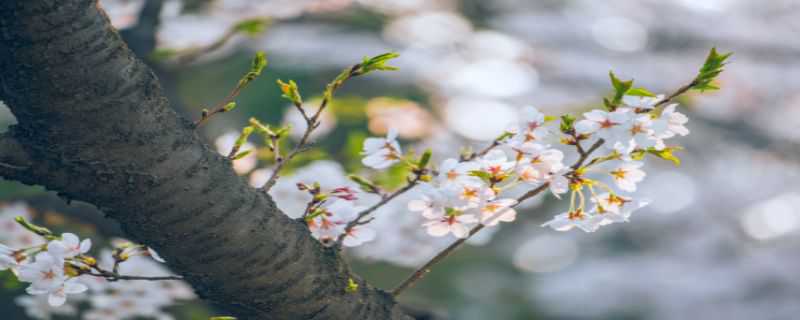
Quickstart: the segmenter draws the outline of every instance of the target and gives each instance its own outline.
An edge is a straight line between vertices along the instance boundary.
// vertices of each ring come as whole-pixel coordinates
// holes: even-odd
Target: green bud
[[[48,229],[34,224],[28,221],[22,216],[15,217],[15,221],[27,230],[44,237],[51,237],[53,236],[52,232]]]
[[[232,110],[236,108],[237,105],[236,102],[228,102],[223,108],[223,112],[227,112]]]
[[[350,293],[356,293],[359,287],[358,283],[357,283],[351,278],[349,278],[348,281],[347,287],[345,288],[345,292]]]
[[[422,155],[419,161],[418,162],[418,166],[421,170],[422,169],[426,168],[430,161],[432,156],[432,151],[431,149],[427,149]]]
[[[380,193],[378,188],[374,183],[370,181],[365,178],[355,175],[348,175],[348,179],[349,179],[359,185],[359,186],[364,192],[377,194]]]
[[[571,133],[574,129],[574,123],[576,119],[575,117],[569,114],[565,114],[561,116],[560,130],[564,133],[567,134]]]
[[[232,159],[233,161],[238,160],[245,157],[250,154],[253,150],[251,149],[252,150],[247,150],[239,153],[235,155]]]

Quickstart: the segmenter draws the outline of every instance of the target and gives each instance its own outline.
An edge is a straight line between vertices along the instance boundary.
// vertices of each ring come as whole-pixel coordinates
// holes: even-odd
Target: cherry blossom
[[[59,306],[65,303],[67,294],[77,294],[85,291],[89,288],[75,279],[65,275],[64,270],[64,260],[54,256],[47,252],[44,252],[37,255],[34,262],[22,265],[19,269],[19,280],[32,283],[25,291],[32,295],[48,295],[48,302],[53,306]]]
[[[456,238],[468,238],[470,226],[478,222],[478,220],[475,216],[454,210],[445,215],[427,222],[423,224],[429,234],[436,237],[444,236],[452,233]]]
[[[629,141],[625,133],[626,129],[624,125],[629,122],[631,117],[629,109],[620,108],[612,112],[600,110],[593,110],[583,114],[586,119],[578,121],[575,125],[575,129],[578,134],[596,134],[598,137],[606,140],[606,145],[612,148],[616,148],[618,143],[627,143]]]
[[[362,153],[366,156],[362,159],[362,163],[366,166],[376,169],[384,169],[400,161],[402,152],[399,144],[396,139],[398,134],[396,130],[391,127],[388,131],[386,138],[374,138],[376,137],[367,138],[364,142]]]
[[[670,104],[664,108],[659,118],[654,120],[653,126],[659,128],[656,133],[657,137],[663,139],[671,138],[676,135],[685,136],[690,133],[689,129],[684,126],[688,121],[688,116],[676,111],[677,104]]]
[[[590,215],[579,209],[571,211],[560,214],[549,221],[541,225],[543,226],[550,227],[555,230],[560,231],[568,231],[576,227],[586,232],[594,232],[599,228],[603,220],[602,217],[595,215]]]
[[[501,222],[513,222],[516,218],[517,212],[511,207],[517,204],[516,199],[496,199],[487,201],[482,205],[481,205],[479,210],[480,214],[480,222],[485,225],[490,226],[494,226]]]
[[[604,219],[599,224],[604,225],[619,222],[627,222],[631,216],[632,212],[645,206],[649,203],[649,201],[643,200],[634,200],[631,198],[613,194],[614,193],[603,193],[591,198],[591,201],[596,205],[592,210],[596,215]]]
[[[664,98],[664,95],[659,95],[651,97],[647,96],[641,96],[625,95],[622,99],[622,103],[627,106],[632,108],[646,110],[654,108],[656,104]]]
[[[13,250],[2,244],[0,244],[0,271],[6,270],[18,266],[18,262],[14,256],[14,250]]]
[[[76,256],[87,253],[90,249],[92,244],[90,239],[84,239],[82,242],[75,234],[69,233],[63,233],[60,240],[55,240],[48,243],[48,252],[54,257],[58,259],[63,259],[76,257]]]
[[[480,169],[480,165],[472,161],[460,162],[456,159],[450,158],[443,161],[440,166],[437,181],[440,185],[446,187],[452,184],[458,186],[480,184],[480,179],[472,175],[471,172]]]
[[[540,142],[550,135],[550,131],[545,125],[545,115],[536,108],[532,106],[529,106],[522,109],[522,120],[518,126],[518,128],[513,128],[512,130],[515,134],[510,143],[512,146],[536,141],[536,142]]]
[[[629,162],[624,162],[609,173],[613,178],[619,188],[624,191],[632,192],[636,191],[636,183],[641,182],[647,174],[638,168],[643,167],[643,162],[634,161]]]

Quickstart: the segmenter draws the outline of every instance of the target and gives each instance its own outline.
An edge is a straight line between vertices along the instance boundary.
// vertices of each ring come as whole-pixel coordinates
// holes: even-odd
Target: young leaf
[[[712,84],[715,78],[723,71],[723,67],[727,64],[725,62],[732,54],[732,52],[721,54],[718,53],[715,47],[710,50],[710,51],[705,61],[693,83],[692,89],[701,91],[702,92],[708,90],[716,90],[720,88]]]
[[[609,71],[609,76],[613,86],[614,90],[614,95],[611,101],[611,105],[618,105],[622,101],[622,97],[631,89],[633,84],[633,79],[625,81],[618,79],[615,74],[611,71]]]
[[[628,90],[625,94],[626,95],[635,96],[652,97],[656,97],[656,95],[644,88],[640,87],[638,88],[633,88]]]
[[[667,147],[661,150],[657,150],[653,148],[648,148],[647,152],[665,160],[671,161],[676,166],[680,166],[681,162],[679,158],[672,153],[675,151],[679,151],[684,149],[678,146],[673,147]]]
[[[264,32],[269,24],[269,20],[260,18],[255,18],[241,21],[234,26],[234,30],[237,32],[243,33],[249,36],[253,37],[258,35]]]

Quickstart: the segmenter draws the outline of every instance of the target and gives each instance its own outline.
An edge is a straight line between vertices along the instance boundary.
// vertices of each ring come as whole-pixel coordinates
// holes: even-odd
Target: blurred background
[[[800,311],[800,254],[800,55],[800,2],[791,0],[756,1],[738,0],[555,1],[490,0],[99,0],[132,48],[153,66],[178,112],[191,119],[200,118],[200,110],[220,102],[248,69],[254,51],[265,50],[271,65],[237,99],[238,109],[212,118],[201,133],[225,154],[250,116],[272,124],[293,123],[298,135],[303,128],[302,118],[281,97],[275,79],[296,80],[310,107],[340,70],[368,55],[397,51],[399,71],[373,74],[347,82],[324,117],[314,150],[303,154],[271,193],[285,212],[299,211],[305,200],[293,183],[319,181],[325,186],[346,184],[345,173],[367,174],[388,185],[400,186],[406,173],[399,169],[380,173],[363,171],[358,153],[365,136],[385,134],[387,127],[397,127],[405,148],[433,148],[438,159],[456,156],[463,146],[483,147],[518,117],[520,108],[532,104],[547,114],[580,113],[598,106],[610,90],[608,70],[654,92],[669,93],[692,79],[712,45],[735,54],[719,81],[720,91],[680,98],[692,135],[676,141],[684,146],[679,169],[666,161],[648,160],[648,176],[638,194],[654,200],[625,224],[614,224],[595,233],[557,232],[538,226],[565,208],[551,196],[528,203],[517,221],[492,234],[483,234],[440,265],[400,300],[410,306],[458,319],[793,319]],[[357,272],[378,287],[390,288],[452,240],[427,237],[402,200],[377,212],[378,240],[347,252]],[[41,188],[0,180],[0,200],[5,204],[0,219],[9,219],[22,204],[36,221],[58,230],[70,230],[95,239],[96,246],[122,233],[91,206],[79,203],[66,204]],[[0,312],[10,319],[80,319],[81,303],[68,312],[25,307],[13,299],[25,289],[7,273],[0,273]],[[235,163],[237,172],[259,186],[270,173],[271,156],[259,141],[251,140],[256,153]],[[183,301],[165,310],[178,319],[200,319],[217,313],[211,305]],[[0,108],[0,129],[13,124],[15,119],[4,106]],[[260,21],[256,30],[235,31],[246,20]],[[9,243],[11,232],[1,231],[0,242]]]

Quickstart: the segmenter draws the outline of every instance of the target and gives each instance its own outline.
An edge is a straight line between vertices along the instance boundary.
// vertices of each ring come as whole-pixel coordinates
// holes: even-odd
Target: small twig
[[[369,223],[372,219],[365,221],[360,221],[365,217],[404,193],[414,188],[421,180],[422,173],[416,173],[416,176],[412,179],[408,181],[407,185],[399,189],[388,195],[384,195],[380,201],[368,208],[358,213],[357,217],[346,225],[344,233],[339,236],[336,243],[341,243],[354,227]]]
[[[580,168],[583,164],[593,152],[597,150],[600,146],[604,144],[605,140],[603,139],[598,139],[589,149],[582,153],[581,152],[579,159],[570,167],[574,170]]]
[[[432,267],[448,256],[462,245],[471,237],[480,231],[486,226],[483,224],[479,224],[470,230],[467,237],[458,239],[449,246],[440,252],[412,274],[392,291],[392,296],[397,296],[423,278],[429,273]],[[513,209],[524,201],[539,194],[547,189],[549,184],[545,183],[521,196],[517,199],[517,203],[507,208],[506,210]],[[496,215],[506,212],[504,210]]]
[[[496,139],[492,141],[492,143],[480,151],[478,152],[474,152],[467,156],[461,158],[461,162],[474,160],[476,158],[484,156],[490,152],[493,149],[501,145],[501,141],[500,139]]]
[[[276,166],[267,182],[260,188],[263,192],[267,193],[275,184],[280,176],[280,171],[284,168],[285,164],[289,162],[298,154],[306,150],[312,132],[319,126],[319,118],[337,89],[343,85],[345,81],[355,76],[360,75],[359,70],[362,64],[356,64],[350,68],[346,76],[340,81],[335,81],[330,84],[326,90],[330,93],[326,94],[321,102],[319,107],[313,115],[309,117],[300,104],[294,104],[305,120],[307,126],[300,140],[290,152],[284,157],[280,158],[280,161],[276,161]]]
[[[183,280],[183,278],[179,276],[155,276],[153,277],[139,276],[121,275],[116,273],[112,273],[85,273],[88,275],[105,278],[110,281],[127,280],[132,280],[155,281],[178,280]]]
[[[219,113],[223,113],[228,111],[225,107],[237,97],[243,88],[244,86],[240,83],[220,102],[209,112],[205,112],[201,115],[201,119],[197,120],[194,124],[195,129],[200,126],[213,116]]]
[[[689,91],[693,87],[697,85],[698,79],[696,78],[686,85],[681,87],[671,94],[663,99],[657,102],[654,106],[654,108],[656,108],[669,102],[681,95]]]

